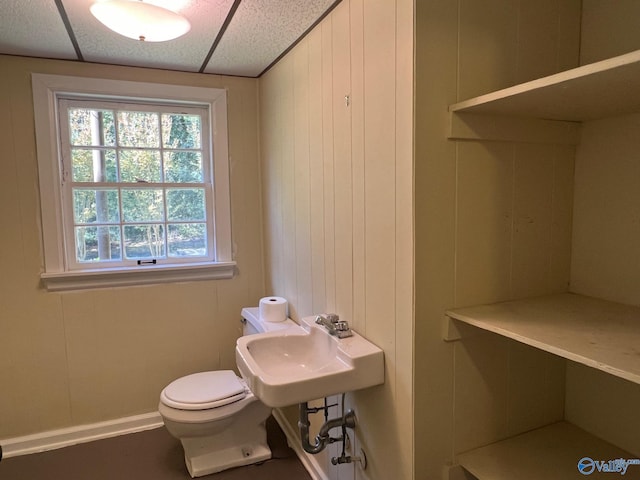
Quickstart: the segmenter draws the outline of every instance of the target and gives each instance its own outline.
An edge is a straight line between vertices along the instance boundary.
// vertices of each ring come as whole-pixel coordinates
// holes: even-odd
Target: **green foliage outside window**
[[[201,122],[200,115],[167,112],[148,111],[142,112],[112,109],[72,108],[68,110],[71,150],[72,194],[77,262],[83,262],[174,257],[201,257],[207,255],[207,218],[204,179]]]

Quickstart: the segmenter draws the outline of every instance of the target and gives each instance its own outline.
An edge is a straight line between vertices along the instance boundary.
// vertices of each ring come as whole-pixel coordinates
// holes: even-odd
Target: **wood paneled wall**
[[[571,271],[571,291],[631,305],[640,305],[640,190],[637,185],[640,175],[640,141],[637,134],[640,124],[640,114],[635,114],[583,123],[582,140],[576,155],[574,232]],[[636,433],[640,428],[640,416],[636,410],[640,397],[640,386],[576,364],[570,364],[567,370],[567,399],[566,414],[568,419],[583,428],[635,454],[640,456],[640,440]],[[585,30],[585,35],[588,39],[590,30]],[[616,16],[623,16],[621,11]]]
[[[413,31],[413,2],[405,0],[345,0],[260,81],[260,117],[263,199],[265,226],[265,264],[267,292],[288,298],[294,318],[322,312],[335,312],[352,325],[354,329],[385,350],[385,385],[349,395],[346,404],[356,410],[359,423],[356,431],[358,446],[364,448],[371,463],[365,473],[352,466],[336,467],[325,465],[329,478],[412,478],[412,447],[413,258],[412,159]]]

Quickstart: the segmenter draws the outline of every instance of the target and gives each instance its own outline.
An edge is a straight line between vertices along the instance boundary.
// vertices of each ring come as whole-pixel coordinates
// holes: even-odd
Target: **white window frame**
[[[234,274],[236,264],[232,257],[226,89],[195,87],[103,79],[42,74],[33,73],[32,78],[41,209],[42,230],[44,254],[44,271],[41,275],[42,282],[49,291],[73,290],[114,286],[124,286],[181,281],[232,278]],[[214,261],[167,265],[160,264],[131,267],[106,267],[96,268],[91,265],[81,270],[72,270],[66,258],[62,200],[62,176],[63,172],[57,119],[58,98],[68,96],[139,102],[171,102],[204,106],[209,110],[209,115],[213,177],[213,205],[206,205],[213,213],[213,231]]]
[[[75,238],[74,204],[73,191],[77,188],[83,190],[105,187],[114,192],[118,191],[119,204],[122,208],[122,192],[149,188],[155,191],[162,190],[164,199],[166,213],[167,191],[182,188],[201,188],[205,194],[207,235],[206,242],[206,255],[195,257],[177,257],[169,255],[169,245],[165,244],[165,256],[157,259],[145,258],[129,258],[121,251],[120,259],[100,262],[96,268],[102,269],[111,266],[141,265],[148,261],[161,263],[166,266],[170,265],[209,262],[215,261],[215,253],[213,233],[213,183],[214,179],[211,162],[210,142],[209,109],[203,106],[182,103],[178,105],[163,103],[136,103],[92,98],[59,97],[58,105],[58,126],[60,130],[59,140],[61,148],[61,159],[63,171],[62,198],[64,204],[63,213],[63,222],[65,229],[66,266],[69,271],[85,270],[92,268],[90,263],[78,261],[76,257],[77,241],[70,241]],[[202,156],[202,181],[195,183],[168,182],[162,178],[154,182],[135,183],[124,181],[97,183],[93,181],[87,182],[76,182],[73,178],[72,152],[74,148],[87,149],[94,146],[81,146],[71,145],[71,133],[69,127],[69,113],[70,109],[87,109],[138,112],[191,114],[200,117],[202,141],[198,150]],[[124,147],[117,142],[116,144],[100,146],[113,152],[131,150],[151,150],[155,152],[174,151],[161,145],[150,147]],[[121,228],[127,224],[123,212],[119,212],[119,224],[111,223],[110,226]],[[166,217],[160,223],[167,224],[171,220]],[[121,230],[121,240],[124,247],[124,234]],[[165,227],[165,236],[169,232]]]

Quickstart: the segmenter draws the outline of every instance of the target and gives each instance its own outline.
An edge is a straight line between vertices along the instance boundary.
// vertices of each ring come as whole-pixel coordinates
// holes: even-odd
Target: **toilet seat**
[[[220,407],[241,400],[247,396],[247,385],[230,370],[218,371],[201,372],[182,377],[170,383],[161,393],[161,400],[166,406],[182,410],[202,410]]]

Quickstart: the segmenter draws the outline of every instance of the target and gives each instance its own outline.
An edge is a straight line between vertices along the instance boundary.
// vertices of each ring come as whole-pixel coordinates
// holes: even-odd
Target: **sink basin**
[[[353,336],[341,339],[329,334],[325,327],[315,324],[315,316],[303,318],[300,325],[274,332],[246,336],[238,339],[236,349],[236,361],[240,372],[252,391],[262,402],[271,407],[282,407],[372,386],[384,383],[384,355],[382,350],[355,332]]]

